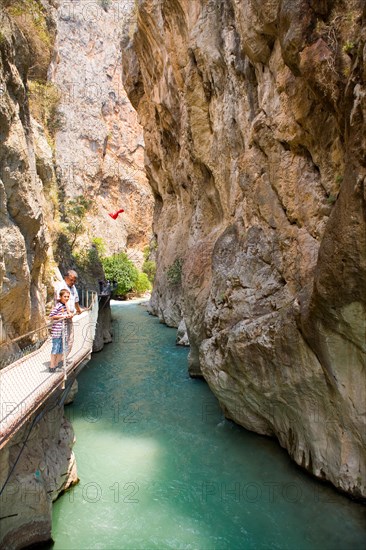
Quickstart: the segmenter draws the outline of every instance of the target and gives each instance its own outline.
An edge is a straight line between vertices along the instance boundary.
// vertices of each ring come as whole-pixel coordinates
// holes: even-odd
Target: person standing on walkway
[[[67,289],[63,289],[59,293],[60,297],[56,305],[51,312],[49,316],[53,322],[51,330],[52,344],[51,356],[49,372],[55,372],[56,368],[61,360],[64,352],[64,341],[66,345],[67,337],[66,321],[72,318],[73,314],[68,311],[67,302],[69,301],[70,293]],[[63,335],[63,331],[65,331],[65,335]]]
[[[69,290],[70,296],[68,303],[69,310],[71,314],[78,314],[82,313],[79,303],[79,297],[78,292],[75,286],[78,277],[77,273],[73,270],[68,270],[63,279],[55,284],[55,301],[59,300],[60,296],[60,291],[63,289]],[[65,322],[67,333],[67,356],[71,352],[74,340],[74,330],[72,317],[66,320]]]

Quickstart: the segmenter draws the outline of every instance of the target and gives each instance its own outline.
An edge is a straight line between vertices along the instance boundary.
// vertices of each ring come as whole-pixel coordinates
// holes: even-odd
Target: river
[[[247,431],[224,418],[215,398],[204,381],[190,379],[187,373],[188,349],[175,346],[175,330],[162,325],[135,302],[113,304],[115,341],[94,357],[79,376],[79,392],[73,404],[66,407],[66,413],[73,424],[77,440],[75,447],[80,483],[55,502],[53,512],[53,549],[195,549],[199,550],[268,549],[327,549],[354,550],[365,548],[365,507],[348,499],[328,485],[320,483],[297,467],[275,441]]]

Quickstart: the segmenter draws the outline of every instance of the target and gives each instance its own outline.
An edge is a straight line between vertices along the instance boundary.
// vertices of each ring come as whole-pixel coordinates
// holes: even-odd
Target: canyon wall
[[[55,273],[54,253],[60,238],[64,235],[65,205],[70,198],[81,195],[94,202],[85,222],[84,249],[88,249],[93,237],[103,239],[106,254],[124,250],[141,266],[143,248],[150,242],[153,198],[143,170],[144,144],[136,114],[128,100],[122,84],[121,74],[120,29],[128,11],[126,2],[73,2],[54,0],[2,0],[0,8],[0,243],[0,341],[23,334],[44,323],[46,304],[52,297],[52,283]],[[74,267],[68,247],[62,269]],[[123,207],[126,212],[115,221],[107,214]],[[96,268],[91,280],[82,281],[89,286],[104,274]]]
[[[50,281],[50,267],[53,257],[51,248],[49,227],[54,213],[52,202],[48,200],[47,194],[54,179],[54,173],[51,148],[46,139],[43,128],[30,116],[27,80],[28,73],[35,64],[34,54],[20,27],[8,15],[4,9],[0,7],[0,168],[0,323],[0,342],[7,336],[23,334],[43,323],[45,306],[47,295],[47,285]],[[49,12],[49,37],[54,35],[53,5],[46,2]],[[21,14],[19,25],[26,22]]]
[[[153,197],[144,172],[144,145],[141,126],[123,88],[120,41],[121,28],[126,18],[127,4],[125,0],[115,0],[111,2],[93,2],[60,0],[58,14],[56,54],[50,69],[51,77],[61,92],[60,110],[63,116],[62,125],[56,135],[56,161],[59,186],[66,199],[81,195],[93,200],[93,209],[88,213],[86,221],[90,238],[103,238],[107,253],[126,251],[132,260],[142,263],[142,250],[149,242],[151,235]],[[115,220],[111,219],[107,214],[122,208],[126,211]]]
[[[64,416],[64,407],[58,405],[53,408],[48,404],[41,419],[36,422],[33,416],[1,451],[0,458],[0,483],[3,490],[1,497],[1,507],[2,513],[0,539],[0,547],[5,550],[16,550],[31,545],[35,545],[51,540],[52,514],[52,503],[62,491],[78,482],[75,458],[72,448],[74,443],[74,434],[71,424]],[[35,416],[39,415],[39,410]]]
[[[223,407],[226,416],[250,430],[277,438],[296,462],[320,478],[331,481],[336,487],[358,497],[366,495],[365,425],[366,233],[365,219],[366,189],[366,28],[366,10],[362,1],[264,0],[200,0],[140,0],[122,41],[125,87],[144,128],[147,174],[155,197],[154,230],[157,236],[158,269],[150,308],[162,321],[175,326],[184,318],[191,346],[189,370],[192,376],[203,375]]]

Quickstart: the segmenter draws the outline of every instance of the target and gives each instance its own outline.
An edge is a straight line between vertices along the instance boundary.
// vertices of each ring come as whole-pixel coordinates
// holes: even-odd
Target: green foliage
[[[138,274],[138,278],[134,285],[133,290],[135,292],[138,294],[142,294],[146,292],[151,290],[152,286],[150,282],[146,273],[143,273],[139,272]]]
[[[29,54],[27,61],[29,67],[27,76],[28,80],[29,103],[32,116],[44,127],[51,146],[53,145],[53,139],[56,132],[64,127],[65,123],[64,116],[59,109],[60,93],[56,86],[48,80],[48,69],[51,62],[54,49],[55,29],[41,0],[2,0],[12,21],[19,29],[27,42]]]
[[[11,18],[21,31],[27,41],[30,54],[30,61],[29,76],[34,79],[46,81],[48,68],[50,64],[53,52],[53,45],[55,36],[55,32],[53,28],[49,27],[49,21],[46,10],[42,4],[41,0],[12,0],[10,3],[9,0],[5,0],[8,13]]]
[[[75,262],[78,267],[78,269],[86,270],[89,268],[90,262],[90,257],[89,250],[83,249],[82,249],[75,252],[71,255],[75,261]]]
[[[92,242],[96,249],[100,258],[102,258],[105,256],[106,252],[106,247],[105,243],[103,239],[99,237],[96,237],[92,239]]]
[[[104,273],[100,258],[96,247],[92,244],[89,248],[86,246],[80,247],[79,249],[68,256],[68,264],[67,268],[71,267],[77,271],[80,279],[85,284],[91,288],[95,287],[96,281],[104,279]]]
[[[142,271],[146,274],[150,282],[153,283],[155,278],[156,272],[156,264],[155,260],[157,248],[157,242],[154,237],[150,242],[150,244],[144,248],[143,252],[144,262],[142,267]]]
[[[148,259],[150,255],[150,246],[146,246],[145,248],[144,246],[143,253],[143,257],[145,261],[148,260]]]
[[[71,252],[69,242],[67,237],[65,233],[60,230],[55,236],[53,243],[53,249],[54,257],[56,262],[60,267],[61,271],[70,268],[68,264],[71,256]]]
[[[73,253],[73,257],[77,265],[86,271],[92,271],[94,266],[101,263],[101,260],[98,253],[96,247],[92,245],[90,248],[82,248],[77,251]]]
[[[78,268],[78,270],[82,270],[86,272],[90,272],[93,270],[93,266],[101,262],[96,248],[92,246],[89,249],[85,248],[79,250],[73,253],[72,256]]]
[[[146,260],[150,259],[151,256],[154,257],[158,247],[157,244],[157,242],[155,238],[153,238],[150,242],[150,244],[145,247],[144,246],[143,253],[144,260]]]
[[[142,269],[143,273],[147,275],[148,279],[151,283],[153,283],[155,278],[156,272],[156,264],[154,261],[150,260],[146,260],[143,264]]]
[[[327,198],[327,203],[329,204],[333,204],[335,203],[337,199],[337,195],[329,194]]]
[[[92,209],[93,201],[90,199],[86,199],[83,195],[79,195],[72,199],[68,200],[65,205],[65,222],[64,226],[65,232],[69,240],[69,244],[71,252],[73,251],[79,237],[86,231],[85,222],[85,216]]]
[[[50,142],[52,143],[55,136],[56,132],[63,129],[65,125],[65,119],[64,114],[60,111],[59,106],[61,95],[59,90],[53,83],[49,82],[43,83],[39,81],[29,81],[28,84],[29,94],[30,110],[32,115],[45,129]]]
[[[342,48],[344,53],[348,54],[352,52],[353,51],[355,47],[355,43],[352,41],[346,41]]]
[[[339,174],[337,175],[335,180],[338,185],[340,185],[343,181],[343,176]]]
[[[114,294],[123,295],[133,290],[139,279],[139,273],[137,269],[129,259],[125,253],[121,252],[122,253],[115,254],[109,257],[102,258],[102,263],[104,270],[106,279],[117,281],[118,285]]]
[[[226,302],[224,301],[227,301],[226,293],[225,291],[220,293],[217,300],[217,304],[220,305],[224,303]]]
[[[167,271],[167,276],[168,282],[172,285],[180,284],[181,280],[183,263],[183,259],[179,258],[177,258],[169,267]]]
[[[99,3],[103,9],[103,10],[107,12],[110,6],[111,6],[112,0],[99,0]]]

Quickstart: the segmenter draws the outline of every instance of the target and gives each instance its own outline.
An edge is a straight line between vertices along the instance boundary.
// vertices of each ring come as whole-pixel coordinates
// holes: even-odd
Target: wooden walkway
[[[92,306],[81,314],[73,317],[74,333],[74,342],[68,357],[68,362],[65,373],[62,369],[50,374],[49,369],[52,341],[50,336],[39,349],[23,357],[0,371],[0,449],[6,445],[8,441],[41,405],[57,390],[63,386],[65,375],[70,376],[83,361],[91,355],[98,313],[98,300],[95,294]]]

